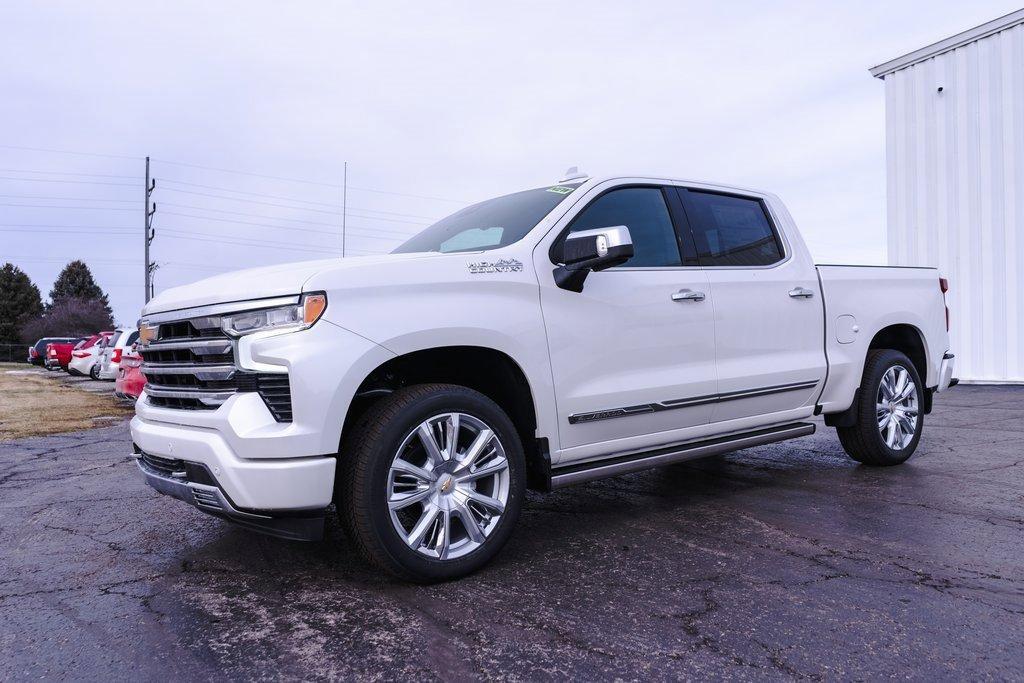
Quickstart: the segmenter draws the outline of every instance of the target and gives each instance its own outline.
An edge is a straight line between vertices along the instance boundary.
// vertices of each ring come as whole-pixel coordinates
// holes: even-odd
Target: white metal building
[[[885,82],[887,145],[888,259],[891,265],[935,265],[949,278],[953,349],[957,356],[957,374],[964,380],[1024,382],[1024,9],[880,65],[869,71]]]

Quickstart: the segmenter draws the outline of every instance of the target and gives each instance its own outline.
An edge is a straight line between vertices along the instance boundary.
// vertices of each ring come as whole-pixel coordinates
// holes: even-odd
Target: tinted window
[[[686,210],[702,266],[752,266],[769,265],[780,261],[783,256],[782,251],[762,203],[754,199],[692,191],[687,193]]]
[[[140,333],[136,330],[131,333],[125,342],[124,346],[130,346],[137,341]]]
[[[580,182],[530,190],[491,199],[472,205],[433,224],[395,249],[393,253],[439,252],[443,253],[481,251],[507,246],[521,239],[531,230],[567,196],[577,188]]]
[[[571,232],[624,225],[629,229],[634,248],[634,256],[626,262],[625,267],[682,266],[676,234],[661,190],[657,188],[635,187],[610,191],[592,202],[574,219],[570,227]]]

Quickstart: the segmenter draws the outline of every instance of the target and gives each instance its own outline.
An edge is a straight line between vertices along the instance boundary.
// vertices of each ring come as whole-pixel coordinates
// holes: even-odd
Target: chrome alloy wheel
[[[509,464],[502,445],[495,432],[479,419],[464,413],[448,413],[434,416],[424,421],[406,436],[391,462],[387,483],[387,500],[392,524],[399,535],[410,548],[428,557],[444,560],[461,557],[480,547],[496,527],[508,501],[510,486]]]
[[[899,451],[905,449],[913,439],[916,432],[919,418],[918,401],[916,384],[907,369],[899,365],[892,365],[884,374],[880,383],[876,400],[876,416],[879,431],[888,448]]]

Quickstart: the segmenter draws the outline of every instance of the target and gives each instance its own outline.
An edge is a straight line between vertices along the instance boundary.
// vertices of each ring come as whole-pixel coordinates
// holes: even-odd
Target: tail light
[[[49,349],[48,350],[48,354],[53,357],[57,357],[57,352],[55,348],[51,348]]]
[[[122,348],[115,348],[112,352],[111,362],[116,363],[120,363],[122,356]]]
[[[35,358],[39,356],[38,352],[34,347],[30,347],[29,351],[30,357]]]
[[[75,351],[72,355],[76,358],[84,358],[89,356],[89,353],[86,351]]]
[[[950,329],[950,313],[946,299],[946,295],[949,290],[949,284],[947,279],[940,277],[939,280],[939,284],[943,297],[945,312],[946,329],[948,333]]]

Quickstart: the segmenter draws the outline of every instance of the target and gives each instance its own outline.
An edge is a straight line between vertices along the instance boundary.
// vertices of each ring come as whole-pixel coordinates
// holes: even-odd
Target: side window
[[[570,232],[624,225],[629,229],[634,247],[634,255],[623,267],[657,267],[682,265],[676,233],[661,190],[653,187],[631,187],[611,191],[600,196],[575,217],[569,228]]]
[[[689,190],[686,194],[688,200],[685,204],[701,266],[757,266],[770,265],[783,259],[781,247],[761,201],[756,199],[732,196]]]

